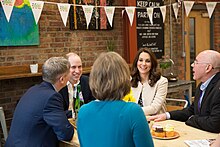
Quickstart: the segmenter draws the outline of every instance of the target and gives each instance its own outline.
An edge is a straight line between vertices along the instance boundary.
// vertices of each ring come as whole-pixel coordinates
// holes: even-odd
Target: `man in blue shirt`
[[[189,107],[182,110],[173,111],[149,117],[149,120],[160,121],[168,119],[171,119],[181,121],[185,121],[186,124],[203,130],[211,132],[218,133],[220,132],[220,126],[219,128],[220,120],[220,53],[216,51],[212,50],[205,50],[198,54],[198,55],[195,60],[191,65],[193,68],[193,79],[196,80],[200,80],[201,82],[198,86],[195,93],[195,99],[193,104]]]

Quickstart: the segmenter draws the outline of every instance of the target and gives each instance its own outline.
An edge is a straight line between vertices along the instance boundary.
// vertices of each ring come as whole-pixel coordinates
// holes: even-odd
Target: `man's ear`
[[[212,69],[212,65],[210,64],[208,64],[205,69],[207,71],[205,72],[210,72]]]
[[[62,75],[59,79],[59,80],[62,84],[64,81],[64,79]]]

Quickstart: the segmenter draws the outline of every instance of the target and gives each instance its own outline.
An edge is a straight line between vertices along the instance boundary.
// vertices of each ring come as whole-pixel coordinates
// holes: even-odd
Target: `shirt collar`
[[[215,75],[214,75],[211,77],[200,86],[200,90],[203,91],[205,90],[212,79]]]
[[[75,85],[74,83],[74,87],[77,87],[75,86],[79,85],[80,81],[78,81]]]
[[[52,85],[56,92],[58,92],[58,91],[53,84]]]
[[[70,85],[73,87],[75,87],[80,83],[80,79],[76,84],[72,85],[69,81],[67,82],[67,86],[71,86]]]

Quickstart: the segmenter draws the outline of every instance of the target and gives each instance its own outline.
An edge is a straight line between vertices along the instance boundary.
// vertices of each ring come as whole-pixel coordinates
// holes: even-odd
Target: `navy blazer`
[[[91,101],[96,99],[93,96],[89,86],[89,77],[84,75],[83,74],[80,78],[80,83],[83,97],[84,101],[85,104],[90,102]],[[68,110],[69,106],[69,98],[68,89],[66,85],[64,88],[59,91],[59,93],[63,96],[64,100],[63,103],[64,109],[66,112],[67,117],[70,118],[72,117],[72,115],[71,111]]]
[[[170,112],[171,118],[172,119],[181,121],[185,121],[187,125],[188,125],[207,131],[215,133],[219,133],[220,131],[220,126],[219,128],[220,122],[220,72],[219,71],[213,78],[210,82],[205,91],[201,104],[200,110],[198,110],[198,103],[200,96],[200,88],[201,82],[199,85],[196,90],[194,103],[189,107],[182,110]]]
[[[41,84],[31,87],[21,98],[19,102],[16,107],[13,118],[10,130],[8,137],[6,141],[5,147],[56,147],[60,144],[58,140],[64,140],[68,141],[72,139],[74,132],[74,128],[69,122],[65,114],[63,107],[63,99],[61,95],[57,92],[55,90],[51,84],[47,82],[42,82]]]

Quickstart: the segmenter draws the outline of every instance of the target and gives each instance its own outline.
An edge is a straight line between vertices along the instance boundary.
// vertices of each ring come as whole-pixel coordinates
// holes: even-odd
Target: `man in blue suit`
[[[22,96],[15,110],[10,130],[9,135],[6,141],[5,147],[55,147],[59,145],[59,140],[63,140],[68,141],[72,139],[74,132],[74,128],[69,122],[65,114],[63,107],[63,100],[62,96],[57,92],[64,87],[69,79],[70,75],[70,64],[66,58],[60,57],[52,57],[45,62],[42,68],[42,72],[43,82],[28,89],[26,93]]]
[[[63,103],[64,109],[68,118],[75,117],[80,107],[84,104],[88,103],[93,100],[95,100],[95,99],[92,94],[89,85],[89,77],[84,75],[82,75],[82,63],[81,59],[77,54],[73,53],[68,53],[66,56],[71,65],[70,70],[70,79],[66,86],[62,89],[61,88],[60,93],[63,97],[64,99]],[[74,115],[74,116],[72,115],[73,113]]]

